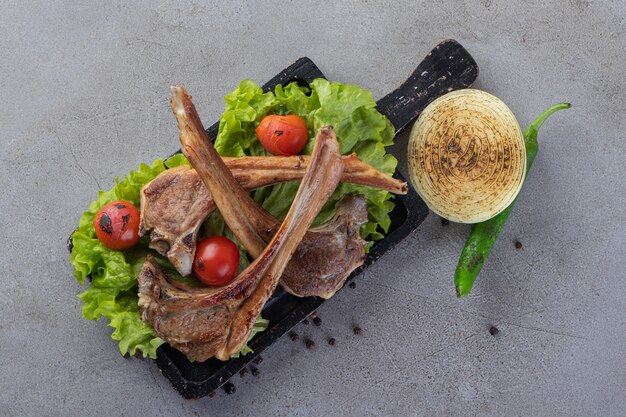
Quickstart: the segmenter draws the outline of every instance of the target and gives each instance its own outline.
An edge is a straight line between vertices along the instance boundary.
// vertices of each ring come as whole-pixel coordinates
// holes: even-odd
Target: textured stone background
[[[0,415],[138,416],[195,415],[584,415],[621,416],[626,415],[626,303],[624,295],[626,239],[625,134],[625,10],[624,1],[534,1],[472,0],[439,2],[413,1],[256,2],[209,5],[204,2],[135,2],[134,6],[75,2],[4,2],[0,16],[0,158],[0,244],[4,248],[0,268]],[[262,83],[300,56],[310,56],[331,80],[360,84],[379,98],[399,84],[437,41],[451,37],[463,43],[481,67],[477,86],[503,98],[524,126],[549,105],[567,99],[575,108],[555,115],[541,130],[540,153],[514,211],[471,296],[457,301],[450,278],[469,227],[462,225],[443,226],[434,214],[393,252],[359,279],[355,290],[346,289],[321,308],[322,328],[300,325],[296,331],[319,342],[312,352],[284,337],[264,353],[260,377],[235,378],[237,394],[189,402],[180,398],[151,361],[121,358],[106,324],[83,321],[64,241],[99,188],[110,188],[115,176],[177,149],[177,129],[167,104],[169,85],[183,82],[191,92],[206,123],[216,120],[223,107],[222,97],[245,77]],[[404,166],[405,133],[394,150]],[[339,340],[333,348],[322,342],[330,334]],[[360,337],[351,334],[353,322],[364,328]],[[495,338],[487,331],[492,324],[501,330]],[[514,239],[523,241],[524,250],[515,250]]]

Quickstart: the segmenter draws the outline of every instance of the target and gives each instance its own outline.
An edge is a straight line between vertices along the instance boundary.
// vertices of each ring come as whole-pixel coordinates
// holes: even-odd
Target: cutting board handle
[[[377,104],[378,110],[390,120],[398,133],[406,128],[423,110],[431,101],[448,92],[458,89],[467,88],[472,85],[478,75],[478,67],[472,56],[455,40],[449,39],[442,42],[433,48],[402,85],[379,100]]]

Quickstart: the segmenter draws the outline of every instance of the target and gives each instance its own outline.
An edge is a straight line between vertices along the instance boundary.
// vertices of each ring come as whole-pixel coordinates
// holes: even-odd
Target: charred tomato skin
[[[211,236],[201,240],[197,243],[195,256],[193,263],[193,270],[195,274],[202,283],[209,286],[221,286],[227,284],[236,276],[239,263],[239,251],[236,245],[228,238],[221,236]]]
[[[106,246],[114,250],[123,250],[128,249],[135,245],[139,239],[139,230],[140,216],[137,208],[129,202],[119,200],[108,203],[97,212],[93,222],[96,234],[99,240]]]
[[[272,154],[278,156],[289,156],[299,154],[306,144],[308,137],[308,129],[305,121],[298,115],[291,114],[289,115],[267,115],[261,122],[255,131],[261,143],[266,150]]]

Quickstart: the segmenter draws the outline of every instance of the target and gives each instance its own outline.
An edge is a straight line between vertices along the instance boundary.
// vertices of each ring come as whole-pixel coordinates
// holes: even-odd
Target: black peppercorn
[[[514,244],[516,249],[521,249],[523,248],[523,244],[519,241],[515,241]]]
[[[336,342],[336,339],[335,338],[331,338],[328,340],[328,344],[332,346],[334,346]]]
[[[313,349],[315,346],[315,342],[311,340],[307,340],[305,343],[306,347],[309,349]]]
[[[258,377],[260,374],[260,370],[257,368],[253,367],[251,368],[252,370],[252,375],[256,377]]]
[[[491,326],[489,330],[489,332],[492,336],[496,336],[499,332],[499,329],[497,327],[493,326]]]
[[[314,325],[319,327],[320,326],[322,322],[320,318],[319,317],[315,317],[313,320]]]
[[[242,377],[246,376],[249,372],[247,368],[244,368],[239,371],[240,376]]]
[[[228,394],[234,394],[236,391],[235,385],[229,382],[230,383],[226,383],[223,388],[227,395]]]
[[[261,363],[263,360],[262,356],[257,356],[257,357],[253,359],[253,363],[257,364],[257,365]]]
[[[291,340],[295,342],[299,340],[299,338],[298,334],[294,333],[291,333],[289,336]]]
[[[349,285],[350,288],[353,289],[356,287],[356,283],[354,282],[350,282]]]
[[[356,326],[353,329],[353,333],[356,335],[360,335],[362,333],[362,329],[360,327]]]

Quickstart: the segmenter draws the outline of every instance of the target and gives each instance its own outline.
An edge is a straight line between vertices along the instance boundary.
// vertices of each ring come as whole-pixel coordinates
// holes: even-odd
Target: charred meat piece
[[[219,291],[181,286],[176,285],[176,281],[170,281],[157,263],[152,255],[148,255],[138,276],[139,288],[139,303],[142,320],[150,324],[161,338],[193,360],[203,361],[215,355],[224,348],[227,342],[233,318],[233,312],[242,301],[238,299],[229,300],[224,293],[223,297]],[[213,294],[215,299],[210,299]]]
[[[203,361],[213,356],[224,361],[240,350],[247,340],[253,325],[262,308],[274,291],[283,272],[293,253],[313,221],[338,184],[344,167],[340,157],[338,144],[330,128],[322,128],[318,137],[310,163],[291,207],[284,221],[263,251],[246,269],[227,285],[217,288],[193,288],[171,282],[149,255],[139,275],[139,302],[143,320],[151,324],[159,336],[194,360]],[[172,108],[179,122],[182,150],[210,189],[219,173],[211,162],[216,152],[208,140],[189,97],[182,87],[172,87]]]
[[[367,222],[367,204],[365,198],[361,195],[346,195],[339,203],[335,216],[328,222],[316,228],[309,230],[298,247],[281,278],[280,285],[289,293],[300,296],[317,296],[328,299],[340,289],[351,272],[363,263],[365,242],[360,236],[360,226]],[[339,255],[334,251],[340,247]]]
[[[149,247],[167,257],[172,265],[184,276],[189,275],[192,270],[192,263],[194,258],[198,231],[206,217],[215,207],[209,191],[199,178],[196,172],[186,165],[165,171],[168,175],[161,175],[142,188],[140,196],[141,217],[140,230],[140,235],[148,234],[150,238]]]

